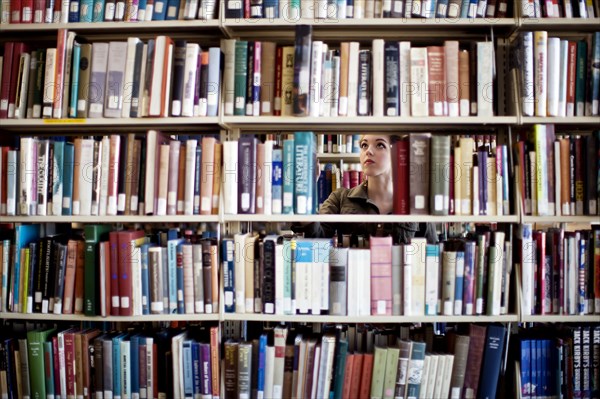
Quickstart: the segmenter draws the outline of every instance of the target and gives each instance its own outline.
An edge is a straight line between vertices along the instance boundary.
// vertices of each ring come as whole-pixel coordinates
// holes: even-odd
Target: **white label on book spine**
[[[425,203],[425,197],[421,195],[416,195],[415,198],[415,208],[418,209],[424,209]]]
[[[119,194],[118,193],[117,207],[117,211],[122,212],[124,212],[125,209],[126,195],[123,193]]]
[[[112,306],[115,307],[119,307],[119,296],[112,296],[111,300],[112,302]]]
[[[165,5],[166,4],[162,1],[160,1],[155,3],[155,9],[156,13],[162,13]]]
[[[384,300],[380,300],[378,301],[377,302],[377,314],[385,314],[386,312],[386,301]]]
[[[262,113],[269,113],[271,112],[271,108],[270,101],[265,101],[263,102],[262,103]]]
[[[73,215],[79,215],[80,213],[80,202],[78,201],[73,201],[73,207],[72,211]]]
[[[157,205],[157,215],[166,215],[167,202],[166,199],[162,198],[158,198]]]
[[[122,298],[121,296],[121,300],[120,304],[121,308],[129,309],[129,297],[123,296]]]
[[[201,210],[204,211],[210,211],[211,209],[211,198],[209,197],[202,197],[201,200]]]
[[[232,306],[233,304],[233,298],[234,300],[233,293],[230,291],[226,291],[228,292],[224,292],[224,298],[226,307],[227,306]]]
[[[172,105],[172,114],[173,116],[177,116],[181,115],[181,110],[182,106],[181,101],[177,100],[173,100]]]
[[[307,197],[305,196],[298,196],[297,199],[297,208],[296,213],[301,214],[306,214],[307,210]]]
[[[288,192],[283,194],[283,206],[285,207],[292,206],[293,202],[293,194]]]
[[[131,196],[131,201],[130,210],[134,212],[137,212],[138,208],[138,196]]]
[[[241,198],[241,205],[242,209],[244,209],[249,208],[250,204],[250,194],[248,193],[242,193]]]
[[[444,199],[443,195],[435,195],[434,200],[434,208],[436,211],[440,211],[443,210],[443,204],[444,202],[443,197]]]
[[[274,312],[274,307],[272,303],[265,303],[265,313],[269,314],[273,314]]]

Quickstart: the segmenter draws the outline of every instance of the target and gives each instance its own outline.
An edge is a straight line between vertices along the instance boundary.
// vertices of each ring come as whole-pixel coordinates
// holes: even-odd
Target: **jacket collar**
[[[369,200],[367,192],[367,187],[366,182],[361,183],[361,184],[354,187],[349,190],[347,196],[348,198],[357,199],[361,199],[367,201]]]

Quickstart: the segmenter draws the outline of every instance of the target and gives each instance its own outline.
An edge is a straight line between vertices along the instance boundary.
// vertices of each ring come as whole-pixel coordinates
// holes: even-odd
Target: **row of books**
[[[224,83],[224,114],[254,116],[262,115],[303,116],[470,116],[494,116],[494,46],[492,42],[475,42],[465,43],[469,50],[460,50],[458,41],[446,41],[443,46],[416,47],[410,42],[385,41],[381,39],[373,40],[371,48],[361,49],[359,42],[342,42],[338,49],[321,41],[312,41],[312,26],[296,25],[296,46],[277,46],[272,42],[255,42],[231,39],[222,41],[225,56]]]
[[[358,316],[381,315],[499,315],[508,313],[511,270],[511,244],[504,232],[481,232],[465,240],[448,240],[439,245],[427,245],[425,238],[413,238],[407,245],[392,245],[392,237],[370,237],[365,248],[333,247],[331,239],[312,239],[250,233],[240,233],[223,240],[223,262],[224,270],[225,312],[280,314],[323,314]]]
[[[126,397],[151,398],[166,397],[185,398],[197,396],[220,398],[220,372],[218,327],[205,328],[120,331],[103,331],[95,328],[83,329],[71,328],[67,329],[41,328],[13,336],[3,335],[0,343],[1,369],[4,384],[0,384],[0,394],[7,398],[28,397],[47,398],[78,397],[86,399],[102,397]]]
[[[520,0],[519,5],[521,9],[521,16],[528,18],[595,18],[599,14],[595,10],[595,1],[587,0],[527,0]]]
[[[548,31],[521,32],[515,50],[515,62],[519,77],[522,114],[526,116],[554,116],[558,117],[587,116],[596,116],[600,114],[598,104],[600,97],[600,32],[594,32],[582,40],[569,40],[556,37],[548,37]]]
[[[178,140],[156,131],[150,131],[146,134],[107,135],[100,138],[75,137],[71,142],[62,137],[52,139],[25,137],[20,137],[20,148],[1,147],[2,171],[0,215],[97,215],[101,216],[123,214],[127,215],[150,214],[158,215],[193,214],[214,214],[218,212],[220,188],[221,145],[214,136],[203,135],[180,136]]]
[[[600,325],[561,326],[550,331],[542,331],[541,329],[523,330],[519,333],[519,354],[517,371],[521,398],[550,397],[562,398],[597,397],[600,393],[600,365],[598,361],[600,357]]]
[[[411,133],[394,144],[392,148],[392,168],[394,183],[394,214],[470,215],[509,215],[511,211],[510,204],[511,193],[509,163],[507,145],[497,145],[495,135],[466,135],[456,136],[425,133]]]
[[[432,0],[387,1],[379,0],[372,1],[358,0],[338,0],[332,3],[324,0],[302,0],[294,2],[289,2],[277,0],[262,1],[252,0],[247,0],[233,3],[226,3],[225,18],[237,19],[246,18],[281,18],[285,20],[294,21],[300,18],[317,19],[336,19],[403,18],[505,18],[508,10],[508,1],[492,1]]]
[[[589,314],[600,313],[600,230],[595,224],[591,230],[566,231],[562,229],[534,230],[531,224],[521,224],[519,237],[520,255],[516,261],[520,264],[522,280],[522,313],[527,315],[534,314]]]
[[[342,168],[333,163],[328,163],[324,164],[319,164],[319,177],[317,181],[317,198],[319,208],[326,201],[330,194],[339,188],[345,188],[349,189],[359,185],[364,181],[363,173],[361,170],[361,165],[357,163],[343,163]]]
[[[368,332],[374,339],[374,344],[357,342],[358,330],[326,326],[321,336],[281,327],[265,331],[257,338],[244,341],[229,340],[224,343],[224,383],[226,397],[252,396],[256,391],[257,397],[263,397],[403,398],[495,397],[502,358],[506,341],[506,327],[494,325],[488,327],[471,325],[467,336],[453,332],[446,337],[439,336],[437,347],[445,346],[440,353],[425,342],[389,335],[380,335],[388,331]]]
[[[84,314],[90,316],[134,316],[146,314],[171,314],[218,313],[218,244],[214,234],[207,232],[201,235],[186,231],[184,235],[176,229],[148,233],[143,230],[114,230],[108,225],[86,225],[82,231],[69,231],[42,237],[40,224],[16,226],[13,239],[7,238],[2,241],[1,261],[3,282],[1,287],[2,311],[22,313]]]
[[[122,21],[129,22],[167,20],[191,20],[195,19],[208,20],[217,18],[218,0],[209,0],[199,1],[147,0],[138,1],[128,0],[71,0],[67,1],[43,0],[2,0],[1,24],[28,24],[94,22],[101,22]]]
[[[317,151],[321,154],[356,154],[360,153],[359,140],[361,135],[357,134],[341,134],[319,133],[317,135]]]
[[[111,118],[185,116],[216,116],[218,112],[220,85],[220,51],[219,47],[201,48],[199,44],[181,40],[173,41],[169,36],[158,36],[145,42],[133,36],[126,41],[98,42],[88,43],[71,31],[59,29],[56,47],[31,51],[29,44],[22,42],[7,42],[4,47],[0,92],[0,118]]]
[[[521,208],[526,215],[552,216],[587,215],[595,215],[599,213],[600,189],[598,180],[600,144],[600,131],[596,131],[592,134],[574,135],[556,135],[554,125],[535,125],[532,129],[519,134],[514,149],[516,186],[520,193]]]

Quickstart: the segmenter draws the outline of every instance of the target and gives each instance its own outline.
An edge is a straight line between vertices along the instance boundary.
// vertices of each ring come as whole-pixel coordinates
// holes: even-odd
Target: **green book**
[[[394,399],[395,389],[397,377],[399,355],[400,355],[400,347],[388,347],[387,352],[385,372],[383,388],[383,399]]]
[[[371,385],[370,398],[382,398],[383,396],[384,379],[386,368],[387,357],[387,353],[388,349],[383,347],[375,346],[374,355],[374,360]]]
[[[433,135],[431,138],[431,160],[430,168],[431,172],[430,183],[430,209],[433,215],[448,215],[449,211],[449,180],[446,174],[447,168],[450,163],[450,135]]]
[[[84,229],[85,239],[84,278],[84,313],[88,316],[95,316],[99,314],[99,300],[97,288],[100,280],[99,270],[98,242],[108,240],[108,234],[112,229],[110,225],[86,225]]]
[[[248,41],[236,41],[235,46],[234,88],[234,115],[245,115],[245,108],[247,87],[248,59]]]
[[[45,363],[46,359],[45,352],[45,348],[49,335],[53,333],[56,329],[53,328],[45,330],[41,329],[30,331],[27,334],[30,381],[30,394],[32,399],[45,399],[47,394],[46,385],[46,372]],[[51,351],[52,346],[52,342],[48,342]],[[50,365],[49,369],[53,370],[53,365]]]
[[[333,399],[342,399],[343,388],[345,371],[346,369],[346,363],[348,348],[348,341],[342,337],[338,343],[337,352],[335,362],[335,367],[333,379],[333,385],[332,389],[333,395]]]
[[[587,43],[584,39],[577,42],[577,55],[576,76],[575,99],[575,116],[585,116],[586,87],[587,77]]]

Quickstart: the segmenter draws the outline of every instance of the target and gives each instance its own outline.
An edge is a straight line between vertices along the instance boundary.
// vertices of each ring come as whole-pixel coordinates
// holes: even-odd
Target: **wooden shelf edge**
[[[213,314],[156,314],[136,316],[109,316],[105,317],[99,316],[70,315],[60,314],[38,314],[40,313],[29,314],[5,312],[0,312],[0,319],[13,320],[55,321],[97,322],[147,322],[162,321],[166,322],[171,321],[219,321],[221,316],[217,313]]]

